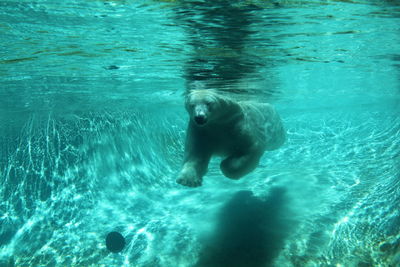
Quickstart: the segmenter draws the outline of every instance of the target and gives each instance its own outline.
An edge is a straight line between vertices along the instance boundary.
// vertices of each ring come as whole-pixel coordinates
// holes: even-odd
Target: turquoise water
[[[0,266],[96,266],[181,267],[342,266],[400,266],[400,5],[395,1],[207,1],[39,1],[0,1],[0,81]],[[202,187],[191,189],[176,184],[175,180],[181,166],[187,118],[183,105],[185,91],[193,88],[213,88],[229,92],[237,98],[272,103],[281,115],[287,130],[288,140],[282,148],[264,154],[259,167],[252,173],[238,181],[227,180],[220,172],[218,158],[212,161]],[[119,253],[108,252],[105,242],[107,233],[118,231],[126,238],[126,247]]]

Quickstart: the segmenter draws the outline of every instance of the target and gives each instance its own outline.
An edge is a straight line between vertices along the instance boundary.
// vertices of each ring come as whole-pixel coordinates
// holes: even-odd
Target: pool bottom
[[[396,266],[399,261],[399,205],[399,152],[395,142],[399,137],[400,123],[395,113],[310,113],[299,116],[285,116],[285,124],[288,130],[288,141],[282,149],[265,154],[258,169],[238,182],[223,178],[218,168],[218,159],[213,160],[202,187],[195,189],[182,188],[174,182],[183,152],[185,122],[175,117],[168,117],[156,123],[151,119],[157,114],[141,113],[86,114],[69,119],[61,118],[31,119],[16,141],[6,144],[11,153],[2,159],[1,192],[5,200],[1,205],[0,260],[11,266],[244,266],[250,262],[252,266]],[[126,239],[126,247],[121,253],[111,253],[106,249],[105,236],[112,231],[119,231]]]

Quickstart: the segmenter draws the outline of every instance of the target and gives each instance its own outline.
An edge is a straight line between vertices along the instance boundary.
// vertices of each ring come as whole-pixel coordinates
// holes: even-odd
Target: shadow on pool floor
[[[218,216],[215,230],[205,242],[195,267],[264,267],[270,265],[283,247],[285,238],[288,233],[288,222],[283,215],[287,212],[287,199],[285,196],[285,189],[281,188],[273,188],[265,200],[255,197],[251,191],[238,191],[223,207]]]

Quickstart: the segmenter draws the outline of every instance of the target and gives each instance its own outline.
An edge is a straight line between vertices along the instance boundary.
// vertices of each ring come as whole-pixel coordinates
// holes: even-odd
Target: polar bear
[[[211,89],[191,90],[186,97],[185,105],[190,117],[188,125],[185,146],[185,152],[183,166],[178,176],[177,183],[191,187],[202,186],[202,177],[206,174],[211,157],[215,155],[225,157],[220,164],[220,169],[225,176],[232,179],[238,179],[254,170],[258,166],[260,158],[266,150],[273,150],[279,148],[285,141],[285,131],[280,118],[276,111],[270,104],[241,101],[236,101]]]

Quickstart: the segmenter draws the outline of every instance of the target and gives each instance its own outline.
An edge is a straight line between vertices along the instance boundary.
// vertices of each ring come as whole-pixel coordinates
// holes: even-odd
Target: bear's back
[[[278,148],[285,142],[286,136],[284,128],[280,117],[271,104],[265,103],[249,102],[240,102],[244,115],[246,123],[247,130],[252,132],[254,138],[258,139],[261,144],[265,147],[265,150],[273,150]]]

